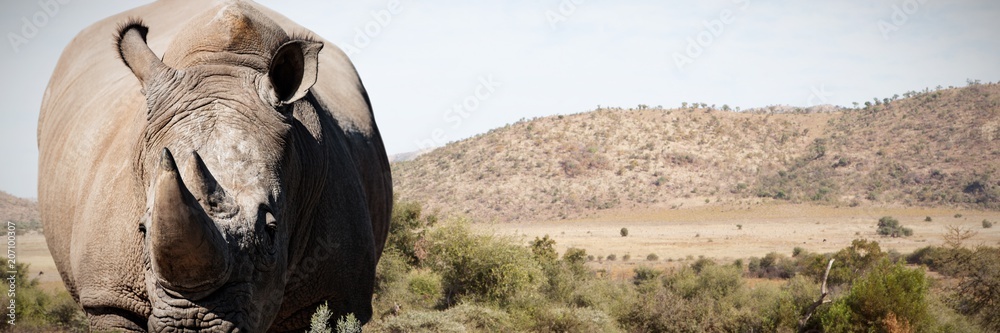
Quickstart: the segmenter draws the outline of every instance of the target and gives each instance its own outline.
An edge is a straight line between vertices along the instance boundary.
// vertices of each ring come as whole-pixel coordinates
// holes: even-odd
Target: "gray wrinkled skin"
[[[365,89],[345,53],[280,15],[251,2],[164,0],[110,17],[85,29],[66,47],[46,90],[39,121],[39,203],[47,242],[67,288],[86,311],[92,330],[151,332],[264,332],[303,331],[317,305],[327,302],[336,318],[351,312],[364,322],[370,319],[375,267],[387,235],[392,193],[389,166]]]

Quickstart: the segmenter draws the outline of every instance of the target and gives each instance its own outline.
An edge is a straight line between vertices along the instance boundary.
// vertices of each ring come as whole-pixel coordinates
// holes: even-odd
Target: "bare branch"
[[[802,333],[806,324],[818,307],[823,304],[833,301],[825,298],[829,295],[827,286],[827,282],[829,274],[835,259],[831,258],[825,271],[821,287],[821,294],[818,299],[807,308],[803,316],[799,321],[798,330]]]

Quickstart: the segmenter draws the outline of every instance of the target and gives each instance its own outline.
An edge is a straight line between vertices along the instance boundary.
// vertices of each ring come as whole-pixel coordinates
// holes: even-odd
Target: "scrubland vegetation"
[[[629,279],[612,279],[587,266],[589,259],[585,249],[571,248],[561,255],[556,252],[553,238],[539,237],[525,243],[516,239],[472,233],[467,219],[445,219],[423,212],[420,205],[403,202],[393,211],[394,226],[379,268],[373,321],[364,327],[366,331],[383,332],[744,332],[991,332],[1000,330],[1000,247],[968,247],[963,243],[974,231],[954,227],[947,236],[945,246],[924,248],[908,255],[882,251],[877,241],[860,239],[834,253],[814,253],[802,248],[791,249],[791,255],[776,253],[724,263],[702,257],[675,268],[664,268],[655,261],[640,261]],[[835,259],[827,281],[831,293],[807,320],[803,320],[806,310],[820,297],[820,286],[829,259]]]
[[[613,278],[587,264],[597,258],[576,247],[557,253],[555,240],[547,236],[526,240],[472,232],[469,219],[441,218],[413,202],[396,203],[390,237],[378,269],[373,320],[363,328],[368,332],[811,332],[998,332],[1000,323],[1000,247],[967,244],[977,231],[960,227],[950,227],[943,245],[926,247],[905,255],[881,249],[877,241],[860,239],[835,253],[814,253],[802,247],[791,248],[789,254],[773,252],[766,255],[721,262],[703,257],[665,266],[654,253],[637,262],[628,278]],[[65,291],[55,293],[40,289],[25,265],[17,264],[18,325],[0,324],[3,331],[30,332],[86,332],[85,316]],[[330,313],[319,310],[311,332],[356,332],[360,325],[353,317],[330,318]],[[823,275],[830,258],[835,260],[827,279],[830,293],[806,321],[806,312],[819,297]]]

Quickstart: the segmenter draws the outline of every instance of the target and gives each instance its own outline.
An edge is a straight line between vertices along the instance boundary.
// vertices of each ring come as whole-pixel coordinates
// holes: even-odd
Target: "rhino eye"
[[[277,224],[273,217],[269,215],[268,214],[269,219],[266,223],[265,225],[265,229],[268,235],[270,241],[273,242],[275,241],[275,236],[277,228]]]
[[[259,207],[259,214],[263,215],[263,219],[265,230],[268,234],[268,235],[273,241],[274,233],[277,227],[277,221],[272,212],[268,206],[262,204]]]

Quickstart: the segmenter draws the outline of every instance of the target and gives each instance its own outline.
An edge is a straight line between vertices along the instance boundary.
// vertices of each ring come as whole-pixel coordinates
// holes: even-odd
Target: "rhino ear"
[[[291,104],[305,96],[308,91],[316,82],[318,71],[318,55],[323,46],[323,42],[318,42],[303,40],[292,40],[279,47],[271,61],[268,75],[273,95],[279,105]]]
[[[173,69],[163,63],[153,52],[148,46],[146,42],[146,37],[148,29],[143,23],[137,20],[131,20],[119,27],[116,43],[120,57],[138,79],[145,90],[148,83],[156,76],[165,73],[173,71]]]

